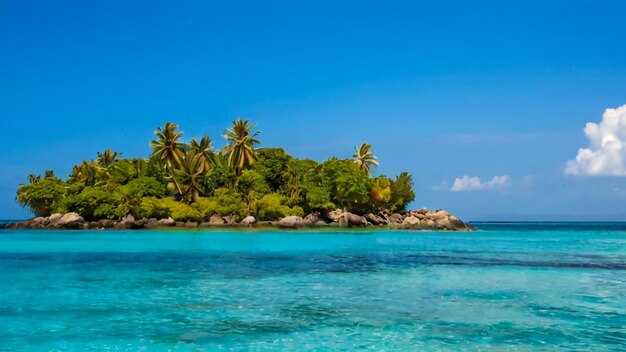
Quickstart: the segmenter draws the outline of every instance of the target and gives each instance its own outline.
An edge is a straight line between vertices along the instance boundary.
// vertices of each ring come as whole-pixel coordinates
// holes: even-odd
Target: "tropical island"
[[[73,229],[182,227],[191,228],[232,225],[253,226],[272,225],[282,228],[299,228],[317,226],[361,227],[372,226],[387,226],[408,229],[469,231],[472,227],[443,210],[431,211],[425,208],[407,211],[407,205],[415,199],[412,176],[404,171],[392,179],[383,175],[372,177],[372,169],[379,165],[370,144],[365,143],[356,148],[352,159],[329,158],[323,162],[294,158],[281,148],[260,148],[259,131],[255,129],[255,124],[241,118],[233,121],[232,126],[223,132],[227,145],[220,151],[214,149],[210,137],[191,138],[187,144],[183,140],[183,133],[176,124],[168,122],[155,130],[155,138],[149,143],[153,153],[148,157],[128,159],[110,149],[97,153],[97,159],[83,161],[75,166],[65,181],[48,169],[43,176],[32,174],[28,176],[28,183],[18,187],[16,200],[34,213],[35,217],[26,221],[3,225],[8,229],[69,228]]]

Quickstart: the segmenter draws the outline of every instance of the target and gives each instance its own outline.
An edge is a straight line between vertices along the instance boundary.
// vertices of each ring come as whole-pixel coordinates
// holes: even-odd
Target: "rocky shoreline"
[[[183,228],[240,227],[258,227],[269,226],[281,229],[296,229],[320,227],[360,228],[373,227],[431,231],[474,231],[473,227],[457,218],[446,211],[440,209],[433,211],[424,208],[417,210],[412,210],[403,214],[384,211],[362,215],[336,210],[325,213],[314,212],[304,217],[294,216],[288,216],[277,221],[257,221],[253,216],[249,216],[239,221],[233,216],[222,217],[216,214],[210,217],[208,221],[201,222],[193,221],[177,221],[171,218],[161,219],[135,219],[131,214],[118,220],[103,219],[96,221],[87,221],[77,213],[53,214],[47,217],[36,217],[25,221],[0,225],[0,229],[70,229],[79,230],[102,229],[145,229],[168,228]]]

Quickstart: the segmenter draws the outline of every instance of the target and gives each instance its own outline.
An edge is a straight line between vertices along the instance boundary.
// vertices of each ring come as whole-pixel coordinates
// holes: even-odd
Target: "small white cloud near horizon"
[[[564,172],[566,175],[579,176],[626,176],[626,105],[613,109],[606,109],[603,114],[602,121],[598,124],[589,121],[584,128],[584,132],[589,141],[589,148],[579,148],[576,158],[568,161]]]
[[[507,186],[510,182],[510,178],[508,175],[494,176],[490,181],[481,182],[480,177],[470,177],[467,175],[465,175],[461,178],[456,178],[453,183],[450,189],[451,192],[476,191],[490,190],[501,189]]]
[[[442,181],[439,185],[431,187],[436,191],[441,191],[446,190],[452,192],[486,191],[493,190],[499,190],[505,188],[511,184],[511,178],[507,175],[494,176],[491,180],[483,182],[479,177],[471,177],[465,174],[462,178],[457,178],[453,181],[452,186],[448,188],[448,184],[446,181]]]

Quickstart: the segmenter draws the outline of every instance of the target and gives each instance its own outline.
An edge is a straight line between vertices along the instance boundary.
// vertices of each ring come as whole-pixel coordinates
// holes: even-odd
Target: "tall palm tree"
[[[199,142],[196,138],[192,138],[190,142],[190,150],[201,157],[205,171],[210,169],[215,163],[215,152],[212,146],[212,141],[208,136],[204,135]]]
[[[122,154],[123,153],[114,152],[113,153],[111,149],[107,149],[102,153],[98,152],[97,155],[97,163],[100,167],[105,168],[107,168],[115,162]]]
[[[39,182],[41,179],[42,178],[38,175],[33,174],[29,174],[28,177],[29,183],[32,184]]]
[[[240,117],[240,119],[233,121],[233,127],[224,131],[224,136],[229,143],[224,149],[223,151],[228,154],[228,163],[230,167],[234,169],[237,175],[240,175],[243,169],[252,165],[256,160],[256,155],[254,145],[261,143],[257,138],[261,131],[252,131],[256,124],[250,124],[249,120],[243,121]]]
[[[174,123],[166,122],[163,128],[158,128],[154,132],[157,138],[157,139],[151,141],[150,145],[153,150],[152,156],[161,160],[170,168],[176,167],[182,161],[185,147],[184,143],[180,142],[180,139],[184,133],[181,131],[177,131],[178,126]]]
[[[203,156],[192,151],[187,151],[177,168],[173,169],[173,175],[172,179],[182,199],[190,203],[199,200],[200,195],[203,191],[202,180],[202,175],[205,170],[204,165]]]
[[[371,168],[379,165],[376,158],[371,150],[371,144],[363,143],[359,148],[355,147],[355,154],[353,154],[354,162],[359,168],[361,170],[365,171],[367,175],[371,175]]]

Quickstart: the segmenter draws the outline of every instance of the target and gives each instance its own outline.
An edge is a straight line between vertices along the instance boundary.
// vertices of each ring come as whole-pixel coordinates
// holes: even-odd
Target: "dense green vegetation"
[[[16,198],[19,203],[31,209],[38,217],[54,213],[77,212],[87,220],[104,219],[117,219],[130,213],[137,218],[164,218],[170,216],[176,220],[207,220],[213,213],[223,216],[234,215],[241,219],[250,214],[261,220],[276,220],[288,215],[303,215],[312,211],[324,211],[339,208],[356,213],[373,212],[384,208],[393,211],[404,211],[408,203],[414,199],[411,176],[405,172],[392,179],[385,176],[372,177],[371,171],[378,163],[368,143],[357,148],[352,159],[331,158],[320,163],[309,159],[295,159],[280,148],[260,148],[259,131],[255,131],[255,124],[239,119],[223,134],[228,144],[220,151],[214,150],[209,136],[182,142],[183,133],[177,125],[169,122],[155,131],[155,139],[151,141],[152,155],[147,159],[124,159],[121,154],[108,149],[98,154],[95,160],[85,161],[75,166],[66,181],[47,171],[44,176],[28,175],[29,183],[19,187]]]

